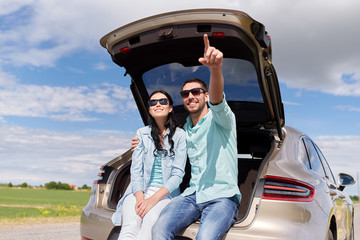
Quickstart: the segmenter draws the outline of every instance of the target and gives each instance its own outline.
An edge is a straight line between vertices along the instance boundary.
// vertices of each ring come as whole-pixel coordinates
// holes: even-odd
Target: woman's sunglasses
[[[180,92],[180,93],[183,99],[184,98],[188,98],[189,96],[190,91],[191,93],[194,97],[198,97],[201,93],[202,90],[205,94],[207,92],[202,88],[194,88],[189,90],[184,90]]]
[[[158,102],[162,105],[167,105],[168,103],[168,99],[164,98],[160,98],[162,99],[151,99],[148,101],[148,105],[151,106],[155,106],[157,103]]]

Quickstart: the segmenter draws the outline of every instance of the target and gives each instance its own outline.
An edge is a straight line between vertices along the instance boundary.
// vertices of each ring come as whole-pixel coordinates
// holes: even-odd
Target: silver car
[[[144,124],[147,124],[147,116],[146,103],[151,92],[157,89],[163,89],[170,93],[174,100],[174,111],[179,124],[183,124],[188,114],[182,104],[182,99],[179,93],[183,82],[187,79],[195,77],[209,82],[209,69],[199,64],[198,59],[203,53],[203,35],[208,34],[212,45],[221,50],[224,55],[223,68],[226,99],[236,116],[238,143],[238,185],[242,195],[237,221],[223,239],[257,240],[262,239],[322,239],[354,239],[354,209],[352,201],[344,191],[344,187],[355,183],[354,178],[349,175],[342,173],[335,179],[328,163],[318,147],[310,137],[293,128],[285,126],[284,111],[277,76],[272,62],[271,41],[263,25],[243,12],[223,9],[198,9],[166,13],[139,20],[114,30],[101,39],[101,45],[106,48],[115,63],[126,70],[132,79],[130,87]],[[132,151],[127,152],[103,165],[98,180],[94,182],[90,199],[81,216],[81,239],[117,239],[122,226],[114,227],[110,219],[129,182]],[[179,234],[175,239],[195,239],[200,224],[196,221]],[[180,189],[185,189],[190,179],[189,163]]]

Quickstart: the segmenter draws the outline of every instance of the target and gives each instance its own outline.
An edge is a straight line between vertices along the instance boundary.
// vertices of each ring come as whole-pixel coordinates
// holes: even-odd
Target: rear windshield
[[[191,78],[198,78],[204,81],[208,84],[210,75],[208,67],[202,65],[186,67],[178,63],[171,63],[157,67],[143,74],[143,80],[146,88],[149,94],[156,90],[166,90],[172,97],[174,101],[174,106],[182,105],[182,99],[180,95],[181,87],[184,81]],[[258,81],[256,71],[251,62],[242,59],[228,58],[224,58],[223,63],[223,72],[225,84],[224,92],[225,92],[227,101],[241,101],[263,103]]]

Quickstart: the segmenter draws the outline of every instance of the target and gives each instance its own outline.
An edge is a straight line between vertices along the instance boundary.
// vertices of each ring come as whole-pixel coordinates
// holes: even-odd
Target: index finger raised
[[[204,42],[204,46],[205,46],[204,52],[206,53],[207,49],[210,47],[210,43],[208,37],[207,33],[206,35],[205,33],[203,37]]]

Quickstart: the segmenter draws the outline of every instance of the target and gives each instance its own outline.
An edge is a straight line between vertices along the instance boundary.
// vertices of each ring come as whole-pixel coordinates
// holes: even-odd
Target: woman
[[[118,204],[117,209],[112,218],[114,225],[120,225],[122,215],[122,226],[119,239],[151,239],[151,230],[161,211],[169,202],[171,198],[180,194],[179,186],[182,181],[187,156],[186,153],[186,145],[185,132],[176,126],[176,121],[173,112],[173,103],[172,99],[168,93],[164,91],[156,91],[151,94],[148,103],[148,109],[150,117],[150,125],[139,129],[136,134],[139,142],[134,151],[132,156],[131,175],[131,181],[124,195],[120,200]]]

